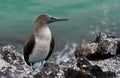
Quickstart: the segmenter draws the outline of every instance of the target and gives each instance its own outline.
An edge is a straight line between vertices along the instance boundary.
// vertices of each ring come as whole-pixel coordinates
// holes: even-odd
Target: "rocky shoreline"
[[[76,51],[72,54],[75,54],[76,59],[66,59],[60,62],[59,64],[47,62],[44,64],[44,68],[41,70],[32,70],[25,62],[23,58],[23,55],[19,53],[15,46],[11,45],[7,45],[0,48],[0,78],[120,78],[120,42],[120,38],[119,37],[107,35],[103,33],[99,33],[94,41],[84,43],[80,44],[80,47],[76,49]]]

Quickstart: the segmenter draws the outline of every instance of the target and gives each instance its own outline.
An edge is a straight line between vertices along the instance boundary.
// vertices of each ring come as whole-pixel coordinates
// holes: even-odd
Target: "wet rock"
[[[112,57],[108,59],[101,60],[95,61],[91,61],[89,62],[93,65],[96,65],[100,67],[103,71],[108,72],[113,72],[117,75],[116,76],[115,78],[120,78],[120,56],[118,55],[113,57]]]
[[[74,53],[77,60],[77,66],[82,69],[83,69],[88,72],[92,74],[94,76],[98,78],[119,78],[120,76],[120,54],[119,56],[120,52],[120,39],[119,37],[107,35],[103,33],[99,33],[96,39],[95,40],[95,41],[90,42],[81,44],[79,48],[77,49],[76,50]]]
[[[40,72],[35,75],[34,74],[34,78],[94,78],[90,73],[86,72],[83,71],[85,70],[80,70],[79,67],[76,66],[76,62],[75,59],[69,59],[66,61],[62,61],[60,64],[46,63],[45,66],[41,71],[42,72]]]
[[[117,48],[116,53],[119,54],[120,54],[120,41],[118,41],[117,46]]]
[[[65,78],[93,78],[95,77],[86,72],[81,71],[77,71],[73,69],[71,69],[69,68],[65,73]]]
[[[25,63],[25,62],[22,57],[22,55],[18,53],[17,49],[14,47],[16,46],[10,45],[6,46],[5,46],[1,48],[0,49],[0,78],[24,78],[22,77],[30,78],[31,76],[30,74],[29,76],[29,71],[27,70],[31,70]]]
[[[34,74],[34,78],[63,78],[64,75],[62,70],[60,69],[59,65],[51,63],[46,63],[44,68],[38,73],[35,75]]]
[[[80,56],[82,57],[77,58],[77,66],[80,68],[84,68],[92,66],[91,65],[89,61],[85,56]]]
[[[81,44],[79,48],[75,51],[75,55],[76,57],[80,57],[82,55],[86,56],[89,60],[95,60],[106,59],[116,55],[120,53],[120,38],[119,38],[115,36],[113,36],[107,35],[103,33],[99,33],[95,40],[95,41],[90,42]]]
[[[82,63],[82,64],[77,66],[76,61],[76,59],[69,59],[66,61],[62,61],[60,64],[46,63],[44,67],[40,72],[35,75],[34,74],[34,78],[116,78],[116,74],[113,72],[107,71],[103,71],[100,66],[94,65],[93,65],[87,60],[83,58],[84,61],[85,61],[87,62],[83,62],[81,61],[83,60],[80,60],[80,64],[82,62]]]
[[[89,73],[93,76],[97,78],[116,78],[116,73],[112,71],[106,70],[105,72],[102,68],[102,66],[98,66],[100,65],[96,63],[95,65],[95,63],[90,61],[85,57],[81,56],[83,57],[81,57],[78,59],[77,60],[77,65],[80,69],[85,71],[85,72]]]
[[[101,69],[102,68],[96,65],[94,65],[92,66],[86,67],[85,70],[91,73],[94,77],[99,78],[116,78],[116,74],[114,72],[106,71],[105,72]]]

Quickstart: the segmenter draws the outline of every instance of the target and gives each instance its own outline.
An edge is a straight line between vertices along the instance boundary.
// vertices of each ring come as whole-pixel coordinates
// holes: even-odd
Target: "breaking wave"
[[[51,57],[49,61],[56,63],[58,63],[65,60],[65,59],[74,58],[74,52],[76,49],[78,45],[77,43],[68,43],[70,44],[66,44],[62,50],[54,52]]]

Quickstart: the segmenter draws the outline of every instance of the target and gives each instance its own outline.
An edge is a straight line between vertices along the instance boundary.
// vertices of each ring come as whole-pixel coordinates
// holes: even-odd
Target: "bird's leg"
[[[42,69],[44,66],[44,59],[41,59],[39,65],[40,65],[40,69]]]
[[[38,59],[33,59],[29,61],[30,63],[31,68],[34,70],[38,68],[41,69],[43,68],[44,61],[45,60],[40,58]],[[38,63],[40,65],[35,65]],[[36,64],[33,64],[34,63]]]
[[[30,64],[30,65],[33,70],[35,70],[37,67],[33,65],[32,61]]]

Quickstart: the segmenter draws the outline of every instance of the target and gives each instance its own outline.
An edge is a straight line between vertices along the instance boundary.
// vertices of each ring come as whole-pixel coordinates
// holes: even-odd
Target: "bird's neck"
[[[41,29],[47,26],[47,24],[39,23],[40,22],[35,22],[34,24],[35,30],[35,32],[39,31],[39,29]]]
[[[43,37],[47,35],[51,34],[51,32],[48,26],[46,24],[44,25],[37,26],[37,28],[35,30],[35,36],[38,38]]]

